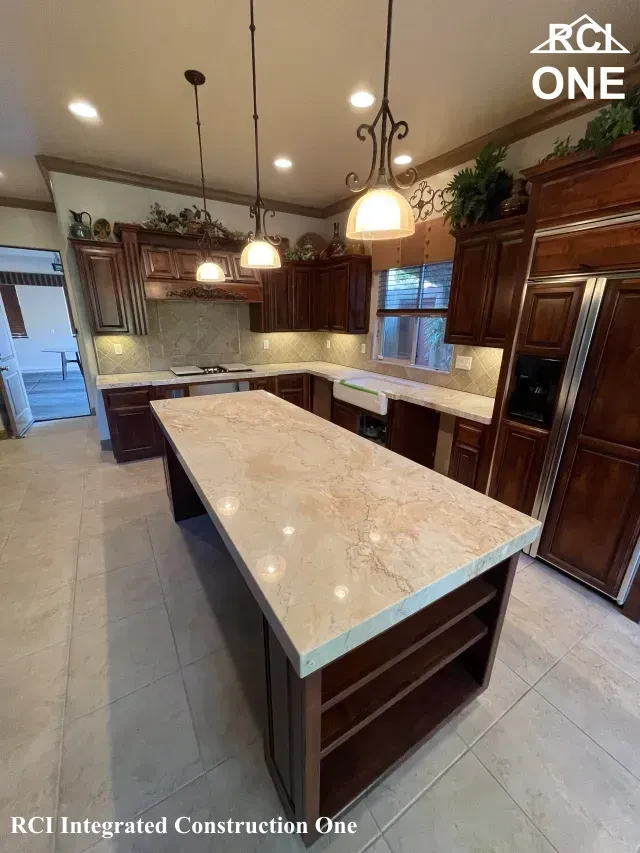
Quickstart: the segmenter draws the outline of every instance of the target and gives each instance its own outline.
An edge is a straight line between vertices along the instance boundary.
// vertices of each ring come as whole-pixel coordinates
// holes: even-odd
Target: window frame
[[[375,327],[373,353],[373,360],[389,364],[412,367],[416,369],[437,373],[450,374],[453,366],[447,370],[441,370],[416,363],[419,331],[419,318],[433,316],[447,318],[449,308],[384,309],[377,307],[375,315]],[[389,357],[382,354],[383,344],[383,325],[385,317],[397,317],[399,316],[409,316],[414,318],[412,345],[413,359],[406,359]],[[377,272],[377,283],[376,298],[380,294],[381,277],[387,270]],[[441,263],[451,263],[449,260]]]

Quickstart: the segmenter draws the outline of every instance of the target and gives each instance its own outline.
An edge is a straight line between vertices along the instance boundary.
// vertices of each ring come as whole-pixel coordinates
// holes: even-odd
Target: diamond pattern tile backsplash
[[[450,374],[371,361],[372,335],[347,335],[322,332],[299,332],[260,334],[249,331],[249,307],[221,304],[148,301],[149,336],[95,336],[95,343],[100,373],[107,374],[169,369],[171,365],[195,364],[201,366],[233,361],[261,364],[306,361],[325,361],[487,396],[495,396],[502,357],[502,349],[458,346],[454,350],[454,359],[460,355],[472,357],[472,368],[468,370],[452,369]],[[117,343],[122,347],[122,355],[114,354]],[[269,342],[269,349],[264,349],[264,340]],[[361,352],[361,344],[365,344],[365,354]],[[327,339],[332,345],[327,349]]]

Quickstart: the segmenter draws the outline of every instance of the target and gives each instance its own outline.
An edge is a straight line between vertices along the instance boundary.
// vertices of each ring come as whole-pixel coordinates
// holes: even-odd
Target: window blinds
[[[444,263],[428,264],[387,270],[380,273],[379,278],[378,313],[429,313],[433,312],[443,313],[448,308],[453,262],[443,262]]]

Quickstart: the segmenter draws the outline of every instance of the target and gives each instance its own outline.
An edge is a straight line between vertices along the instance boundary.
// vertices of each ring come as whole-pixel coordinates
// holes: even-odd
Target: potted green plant
[[[491,142],[486,145],[476,157],[474,167],[466,167],[456,174],[446,188],[445,221],[449,223],[452,231],[468,226],[498,218],[498,205],[510,196],[513,184],[513,176],[500,164],[504,162],[508,148]]]

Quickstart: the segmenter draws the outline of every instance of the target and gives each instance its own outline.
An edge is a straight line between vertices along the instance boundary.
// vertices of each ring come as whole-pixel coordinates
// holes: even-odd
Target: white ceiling
[[[0,195],[45,200],[48,194],[32,156],[46,154],[190,182],[199,180],[192,90],[182,76],[185,68],[196,67],[208,76],[201,97],[207,185],[245,193],[253,192],[252,114],[247,0],[109,0],[108,4],[73,0],[0,0],[0,172]],[[531,91],[531,75],[545,60],[528,52],[547,37],[549,22],[570,22],[586,11],[601,23],[611,22],[614,34],[630,49],[640,40],[640,5],[634,0],[593,0],[586,8],[582,0],[420,0],[395,0],[390,102],[396,119],[408,120],[411,133],[398,149],[412,154],[417,164],[544,106]],[[255,0],[263,193],[268,197],[322,207],[345,196],[344,176],[352,169],[368,172],[369,148],[354,136],[359,121],[373,118],[374,110],[354,112],[346,99],[356,84],[367,84],[380,96],[383,68],[386,2],[380,0]],[[65,107],[73,98],[89,99],[98,109],[103,121],[95,126],[77,121]],[[295,162],[290,174],[278,172],[271,163],[278,154],[287,154]],[[617,57],[603,64],[622,64],[626,57]],[[563,57],[553,57],[554,64],[563,65]]]

